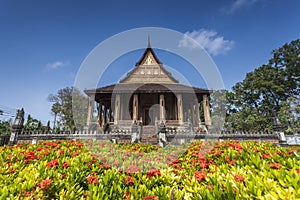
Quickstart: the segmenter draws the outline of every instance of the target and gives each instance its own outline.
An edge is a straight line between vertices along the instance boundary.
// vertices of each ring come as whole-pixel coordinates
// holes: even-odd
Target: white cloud
[[[71,63],[68,62],[56,61],[57,62],[49,63],[46,65],[47,69],[54,69],[54,70],[62,67],[67,66]]]
[[[179,42],[179,47],[187,47],[192,49],[196,48],[200,48],[202,46],[208,53],[213,55],[216,56],[220,54],[225,54],[230,50],[232,49],[234,45],[234,41],[230,40],[226,40],[223,36],[219,36],[217,32],[211,30],[201,29],[197,31],[187,32],[186,32],[183,37]]]
[[[256,3],[259,0],[235,0],[232,4],[223,8],[222,11],[226,12],[227,14],[231,14],[235,12],[237,10],[243,7],[250,6]]]

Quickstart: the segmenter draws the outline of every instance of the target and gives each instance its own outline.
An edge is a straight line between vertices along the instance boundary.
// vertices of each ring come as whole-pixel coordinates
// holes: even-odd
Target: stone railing
[[[164,136],[160,136],[162,141],[169,143],[180,144],[188,142],[195,140],[216,140],[220,141],[229,139],[232,140],[247,141],[245,140],[267,141],[271,141],[275,143],[278,143],[280,139],[277,132],[247,132],[243,131],[219,132],[213,132],[211,131],[207,133],[203,132],[197,132],[196,129],[189,127],[184,128],[180,127],[167,126],[164,130],[165,130]],[[19,143],[23,141],[33,143],[34,141],[45,140],[108,140],[122,142],[130,142],[139,140],[141,135],[137,135],[138,132],[143,132],[142,129],[137,131],[133,131],[132,127],[112,126],[110,131],[106,133],[94,131],[76,131],[75,133],[65,132],[59,132],[55,133],[49,132],[27,132],[23,131],[16,137]],[[293,136],[286,136],[288,144],[295,145],[299,144],[300,136],[297,137]],[[9,136],[0,137],[0,145],[7,144],[7,140],[9,139]],[[155,136],[158,133],[154,133]],[[291,142],[292,140],[297,142]]]
[[[227,140],[234,140],[245,141],[249,140],[262,141],[269,141],[273,143],[279,143],[279,138],[280,140],[278,133],[274,132],[236,132],[238,131],[230,132],[210,132],[206,133],[202,132],[198,133],[196,132],[192,129],[181,129],[175,130],[168,127],[167,126],[165,136],[159,136],[165,138],[164,140],[168,143],[176,144],[180,144],[188,142],[195,140],[203,140],[201,141],[210,140],[216,140],[220,141]]]
[[[300,145],[300,135],[296,134],[294,135],[285,135],[287,143],[290,145]]]
[[[34,141],[45,140],[110,140],[126,142],[130,142],[131,140],[131,132],[120,129],[120,131],[112,132],[110,132],[106,134],[102,132],[92,131],[75,131],[75,133],[65,132],[59,132],[55,133],[47,132],[22,132],[18,135],[17,139],[19,143],[26,142],[28,142],[33,143]]]

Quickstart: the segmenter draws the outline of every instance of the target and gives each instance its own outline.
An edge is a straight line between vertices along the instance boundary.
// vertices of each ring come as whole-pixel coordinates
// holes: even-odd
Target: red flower
[[[263,151],[256,148],[251,148],[252,151],[256,152],[260,152]]]
[[[41,157],[44,157],[49,155],[50,154],[48,150],[46,149],[43,153],[42,155],[41,153]]]
[[[237,161],[238,160],[234,160],[230,161],[229,156],[226,156],[225,158],[227,163],[230,165],[234,165]]]
[[[211,185],[207,185],[207,187],[206,188],[211,191],[213,190],[213,186]]]
[[[297,169],[296,171],[299,175],[300,173],[300,169]]]
[[[97,184],[99,181],[96,176],[89,176],[87,179],[88,183],[91,184]]]
[[[264,154],[262,156],[263,159],[268,158],[270,158],[272,156],[268,153]]]
[[[145,153],[144,152],[140,152],[139,151],[138,156],[142,157]]]
[[[159,170],[151,169],[153,170],[149,170],[147,173],[147,177],[150,178],[156,176],[160,176],[161,175],[160,170]]]
[[[241,175],[236,175],[234,178],[235,181],[238,182],[243,182],[245,178]]]
[[[135,173],[136,173],[140,170],[139,169],[137,166],[133,165],[129,166],[126,170],[126,173],[130,174]]]
[[[26,152],[24,156],[25,159],[29,161],[31,161],[35,159],[35,153],[33,152]]]
[[[55,147],[59,144],[56,142],[49,142],[49,144],[48,145],[52,147]]]
[[[294,154],[294,152],[297,152],[295,150],[291,150],[286,153],[288,154]]]
[[[116,160],[117,161],[114,161],[113,165],[115,166],[119,166],[120,165],[120,161]]]
[[[78,152],[73,152],[71,153],[72,157],[75,157],[79,155]]]
[[[228,163],[229,165],[233,165],[238,161],[236,160],[231,160],[233,161],[229,161]]]
[[[198,172],[195,172],[194,176],[200,183],[203,179],[204,181],[206,177],[206,172],[202,171],[197,171]]]
[[[68,168],[69,166],[67,162],[64,162],[63,166],[64,168]]]
[[[54,159],[56,160],[53,160],[49,162],[48,162],[46,166],[49,167],[58,167],[58,159]]]
[[[76,146],[79,147],[85,146],[84,145],[84,144],[80,142],[76,142]]]
[[[21,188],[20,193],[20,195],[21,197],[23,193],[25,197],[27,197],[31,196],[31,192],[23,191]]]
[[[44,149],[41,147],[39,147],[34,150],[36,151],[40,151]]]
[[[52,179],[46,179],[42,180],[38,185],[37,183],[37,187],[39,187],[43,190],[47,190],[50,186],[53,181]]]
[[[222,154],[223,152],[224,154],[224,150],[219,150],[215,153],[213,154],[217,156],[218,156]]]
[[[30,197],[31,196],[31,192],[24,192],[25,197]]]
[[[127,176],[125,180],[127,186],[132,185],[134,184],[134,180],[133,177],[129,176]]]
[[[182,169],[179,164],[173,164],[169,165],[176,169],[181,170]]]
[[[98,167],[98,168],[109,169],[111,168],[111,165],[109,164],[100,164]]]
[[[143,200],[159,200],[157,196],[152,196],[154,195],[150,196],[147,196],[143,197]]]
[[[129,191],[126,191],[123,196],[124,200],[130,200],[130,195],[131,195]]]
[[[269,167],[275,169],[280,169],[282,166],[282,164],[278,163],[269,163]]]

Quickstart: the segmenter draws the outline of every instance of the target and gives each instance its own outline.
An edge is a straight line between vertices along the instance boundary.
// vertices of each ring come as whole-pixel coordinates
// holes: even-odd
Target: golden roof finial
[[[151,48],[150,40],[150,36],[148,34],[148,43],[147,48]]]

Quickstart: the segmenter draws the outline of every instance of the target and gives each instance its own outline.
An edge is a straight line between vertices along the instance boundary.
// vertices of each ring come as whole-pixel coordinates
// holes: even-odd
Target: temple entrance
[[[149,109],[145,109],[144,112],[144,120],[145,118],[143,125],[148,125],[152,122],[151,121],[149,114]]]
[[[144,108],[144,120],[143,125],[155,125],[155,120],[159,119],[159,105],[157,104],[152,105],[151,107],[147,106],[148,107]]]

